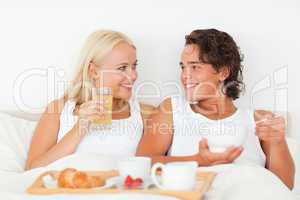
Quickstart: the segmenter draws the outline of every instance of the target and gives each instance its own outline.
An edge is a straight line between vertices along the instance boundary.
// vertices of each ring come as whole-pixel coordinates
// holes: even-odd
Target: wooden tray
[[[115,188],[103,189],[92,188],[90,189],[75,189],[57,188],[49,189],[45,188],[43,184],[42,177],[48,174],[50,174],[57,179],[60,172],[58,171],[51,171],[43,173],[39,176],[27,190],[27,193],[31,194],[40,195],[63,194],[106,194],[129,193],[134,192],[138,193],[151,194],[172,196],[184,200],[197,200],[202,199],[204,194],[210,187],[215,177],[216,173],[212,172],[198,172],[196,188],[194,191],[179,191],[165,190],[161,190],[157,188],[143,189],[131,189],[127,190]],[[106,179],[111,177],[118,176],[118,171],[87,171],[88,175],[99,176],[103,177]]]

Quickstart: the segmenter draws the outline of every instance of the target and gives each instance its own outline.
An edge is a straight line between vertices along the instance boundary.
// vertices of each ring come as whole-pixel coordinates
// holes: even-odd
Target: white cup
[[[149,178],[150,177],[151,163],[151,158],[147,157],[131,157],[123,159],[118,163],[118,170],[120,175],[123,179],[127,177],[129,174],[132,178],[137,179],[135,178],[140,178],[144,180]]]
[[[154,164],[151,170],[151,176],[152,180],[156,186],[160,189],[167,190],[191,190],[195,187],[196,181],[196,173],[198,165],[197,162],[174,162],[163,165],[165,164],[159,163]],[[161,181],[159,181],[157,176],[156,173],[157,169],[161,169]]]

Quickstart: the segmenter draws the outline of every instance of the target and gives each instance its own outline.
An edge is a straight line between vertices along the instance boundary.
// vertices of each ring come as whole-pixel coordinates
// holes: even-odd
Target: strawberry
[[[136,179],[132,182],[131,187],[134,188],[140,187],[142,183],[142,180],[138,178],[139,179]]]
[[[134,181],[130,175],[128,175],[125,180],[124,184],[126,187],[130,187],[132,185],[133,181]]]
[[[130,176],[128,175],[125,180],[124,182],[124,186],[129,189],[134,188],[140,187],[142,185],[143,181],[141,178],[138,178],[134,179]]]
[[[143,182],[144,181],[140,178],[138,178],[134,180],[142,184]]]

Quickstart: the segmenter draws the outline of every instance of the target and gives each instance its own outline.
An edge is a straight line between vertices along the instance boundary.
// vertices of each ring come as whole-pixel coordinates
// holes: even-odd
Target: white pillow
[[[0,165],[0,171],[21,172],[24,171],[25,165],[30,144],[33,133],[37,122],[25,120],[20,118],[13,117],[7,114],[0,113]]]

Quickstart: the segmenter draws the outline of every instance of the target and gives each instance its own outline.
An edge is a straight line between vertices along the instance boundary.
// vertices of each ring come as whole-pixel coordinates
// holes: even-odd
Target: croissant
[[[66,168],[66,169],[62,171],[59,175],[58,180],[58,186],[62,188],[74,188],[72,189],[81,188],[87,188],[100,187],[104,185],[105,185],[105,179],[102,178],[97,176],[91,176],[86,173],[81,171],[77,171],[76,169],[70,168]]]

